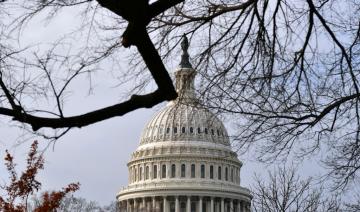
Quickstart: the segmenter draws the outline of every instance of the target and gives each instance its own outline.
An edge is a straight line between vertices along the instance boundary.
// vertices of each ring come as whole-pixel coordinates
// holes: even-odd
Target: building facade
[[[121,190],[117,195],[120,211],[130,212],[250,212],[251,195],[249,190],[240,186],[240,172],[242,164],[237,157],[236,153],[232,151],[227,132],[222,122],[212,113],[201,105],[194,92],[194,80],[196,73],[189,61],[189,56],[187,52],[188,42],[185,36],[181,44],[183,52],[180,64],[175,72],[176,82],[176,89],[179,95],[177,99],[171,102],[162,110],[155,115],[145,128],[141,137],[139,146],[131,156],[131,160],[128,164],[129,176],[129,185]]]

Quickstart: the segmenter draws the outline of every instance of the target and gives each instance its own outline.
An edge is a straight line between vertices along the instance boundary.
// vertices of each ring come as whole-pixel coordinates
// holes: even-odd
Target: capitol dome
[[[200,103],[194,92],[194,81],[196,73],[189,61],[189,56],[187,52],[188,44],[186,36],[182,42],[183,55],[179,67],[175,70],[176,88],[179,98],[168,103],[166,107],[157,113],[145,127],[140,139],[140,145],[131,156],[131,160],[128,164],[129,174],[129,185],[121,190],[117,195],[117,199],[120,206],[120,211],[133,212],[249,212],[251,196],[249,190],[240,186],[240,171],[242,164],[239,160],[236,153],[232,151],[227,132],[221,120]]]
[[[151,143],[170,141],[176,142],[177,141],[198,141],[224,144],[222,145],[230,146],[230,144],[227,132],[223,124],[215,115],[205,108],[195,102],[185,104],[180,101],[171,102],[162,110],[155,115],[145,128],[140,140],[140,145],[145,145]]]

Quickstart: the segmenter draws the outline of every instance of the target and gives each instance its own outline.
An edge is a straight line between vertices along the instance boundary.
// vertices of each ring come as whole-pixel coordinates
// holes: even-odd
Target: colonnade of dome
[[[176,87],[179,97],[170,103],[162,110],[155,115],[146,126],[140,139],[140,145],[131,156],[128,166],[129,176],[129,185],[120,190],[117,197],[121,212],[244,212],[250,212],[251,192],[240,185],[240,173],[242,164],[239,160],[237,154],[232,150],[226,129],[220,120],[197,100],[194,91],[194,80],[196,72],[191,66],[188,60],[187,48],[185,39],[182,46],[183,50],[182,61],[175,73],[176,77]]]
[[[136,162],[129,165],[129,185],[140,183],[156,182],[157,181],[169,179],[180,180],[197,179],[203,181],[219,182],[231,184],[239,184],[240,176],[240,169],[238,164],[220,160],[213,160],[210,158],[178,158],[175,160],[164,161],[160,159],[148,161]]]
[[[168,195],[166,196],[157,196],[138,198],[134,198],[120,201],[119,206],[121,211],[136,212],[195,212],[199,211],[204,212],[250,212],[250,205],[248,201],[244,201],[236,199],[220,197],[206,196],[202,196]]]

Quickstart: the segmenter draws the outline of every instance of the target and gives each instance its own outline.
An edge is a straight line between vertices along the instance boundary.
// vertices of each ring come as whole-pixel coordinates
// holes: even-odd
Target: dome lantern
[[[178,101],[181,101],[187,103],[192,103],[197,102],[196,100],[194,88],[194,81],[196,73],[197,72],[193,69],[191,64],[189,60],[188,47],[189,49],[189,42],[186,36],[187,35],[183,35],[181,44],[182,52],[180,64],[175,72],[176,84],[176,90],[179,96]]]

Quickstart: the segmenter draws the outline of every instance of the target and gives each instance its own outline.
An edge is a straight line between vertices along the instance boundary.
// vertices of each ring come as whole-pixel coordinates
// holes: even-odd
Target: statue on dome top
[[[179,68],[192,68],[192,66],[189,60],[188,47],[189,49],[189,43],[188,39],[185,34],[182,37],[181,47],[182,49],[181,61],[179,65]]]

